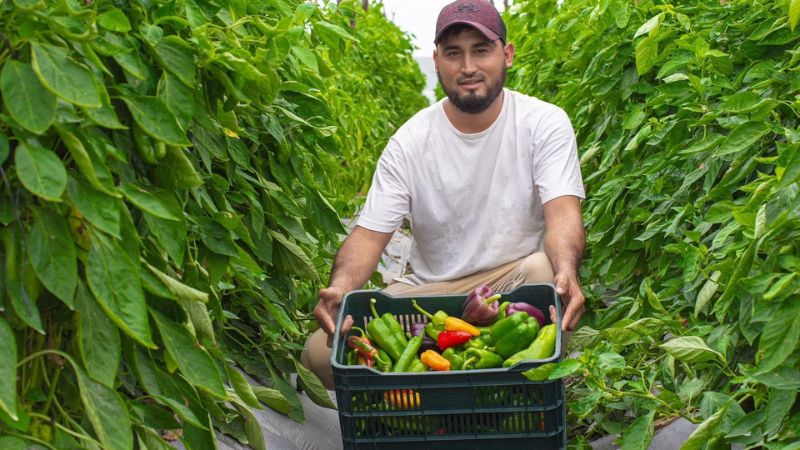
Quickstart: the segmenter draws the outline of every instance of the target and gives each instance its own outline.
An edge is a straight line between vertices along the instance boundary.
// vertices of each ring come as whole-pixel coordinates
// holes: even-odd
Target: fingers
[[[557,311],[555,306],[551,305],[550,304],[549,308],[551,323],[557,323]]]
[[[584,299],[583,294],[579,293],[570,299],[563,317],[562,328],[563,331],[573,331],[577,325],[585,310],[584,303]]]
[[[342,299],[341,292],[335,288],[327,288],[319,290],[319,296],[320,300],[314,310],[314,315],[321,328],[328,334],[329,338],[335,331],[335,318],[338,312]]]
[[[335,324],[333,320],[329,310],[324,300],[321,300],[315,308],[314,311],[314,315],[321,328],[324,332],[330,336],[334,333],[335,328]]]

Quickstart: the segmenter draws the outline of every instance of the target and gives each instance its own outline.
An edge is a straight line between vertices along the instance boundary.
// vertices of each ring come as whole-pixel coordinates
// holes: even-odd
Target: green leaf
[[[187,232],[185,221],[177,221],[163,219],[150,214],[142,214],[148,229],[156,239],[159,245],[164,249],[175,264],[179,267],[183,265],[185,251]]]
[[[132,29],[128,19],[124,12],[117,8],[113,8],[98,15],[96,20],[100,26],[108,30],[122,33],[126,33]]]
[[[127,183],[120,186],[120,192],[133,204],[144,211],[160,218],[175,221],[183,221],[183,213],[179,205],[175,199],[166,194],[149,191],[133,184]]]
[[[319,69],[318,65],[317,60],[313,52],[307,48],[303,46],[292,46],[291,49],[292,52],[298,59],[302,63],[313,70],[315,73],[319,73]]]
[[[253,450],[265,450],[267,449],[261,426],[253,413],[244,405],[237,405],[236,409],[240,413],[244,420],[244,431],[247,438],[247,443]]]
[[[86,266],[86,276],[89,286],[102,308],[112,321],[127,334],[143,345],[150,348],[156,348],[152,340],[145,299],[139,276],[139,267],[120,246],[116,240],[107,237],[101,233],[93,233],[91,246],[88,254]]]
[[[133,450],[133,437],[132,426],[129,415],[124,403],[115,390],[93,380],[75,366],[77,380],[80,390],[80,396],[87,415],[100,441],[109,450]]]
[[[790,298],[786,300],[782,306],[764,326],[759,342],[757,357],[759,361],[757,365],[758,372],[763,373],[768,372],[778,367],[791,355],[797,350],[797,346],[800,339],[800,303]]]
[[[626,365],[625,359],[619,354],[611,352],[604,352],[597,356],[597,365],[601,370],[604,375],[607,374],[611,375],[617,373],[621,373],[624,369]]]
[[[266,281],[259,283],[261,291],[264,293],[266,298],[263,302],[263,304],[269,312],[270,318],[274,320],[285,330],[296,335],[301,334],[295,323],[282,305],[281,300],[277,294]]]
[[[183,325],[174,322],[155,310],[151,309],[151,314],[155,320],[164,344],[166,348],[175,359],[181,372],[188,382],[218,398],[225,399],[226,395],[221,376],[216,365],[209,354],[199,345],[189,331]]]
[[[83,66],[78,64],[70,59],[66,48],[39,43],[34,41],[31,45],[31,56],[33,68],[43,85],[51,92],[69,102],[83,107],[100,107],[102,104],[94,76],[90,70]]]
[[[155,51],[165,69],[176,76],[182,83],[191,88],[195,88],[195,79],[197,70],[197,66],[191,46],[178,36],[171,35],[161,39],[155,47]]]
[[[647,37],[639,42],[636,46],[635,53],[635,60],[638,74],[642,75],[646,73],[654,66],[658,56],[658,42],[654,39]]]
[[[201,228],[201,238],[204,244],[213,252],[222,255],[237,257],[239,254],[238,248],[234,242],[230,231],[221,224],[213,220],[203,218],[199,218],[198,222]]]
[[[575,359],[566,359],[556,364],[556,366],[553,370],[548,376],[548,380],[552,380],[559,379],[577,372],[582,369],[583,365],[581,362]]]
[[[147,96],[141,96],[133,94],[126,94],[122,98],[129,108],[131,114],[136,122],[148,135],[165,143],[170,145],[181,146],[187,146],[191,145],[185,133],[181,128],[175,116],[167,107],[161,99],[157,97]]]
[[[697,296],[695,303],[694,313],[696,317],[704,310],[713,296],[717,291],[719,287],[718,281],[721,274],[721,271],[716,271],[711,274],[710,278],[706,281]]]
[[[537,367],[522,372],[523,376],[532,381],[544,381],[548,379],[550,375],[556,367],[556,363],[547,363]]]
[[[755,144],[759,139],[770,131],[769,126],[764,122],[751,121],[743,123],[737,127],[727,136],[718,149],[714,152],[714,156],[722,156],[739,152]]]
[[[99,229],[115,237],[120,238],[120,216],[119,201],[115,198],[96,190],[80,177],[74,177],[70,176],[67,187],[68,194],[78,212],[83,216],[93,225]]]
[[[44,286],[71,309],[73,309],[73,298],[78,281],[78,274],[77,257],[73,240],[66,219],[45,209],[37,209],[34,215],[35,221],[31,229],[27,244],[28,253],[35,273]]]
[[[336,410],[336,404],[331,400],[327,390],[323,386],[318,377],[312,372],[295,359],[294,364],[300,381],[301,381],[306,393],[314,403],[322,407]]]
[[[17,348],[13,331],[4,318],[0,315],[0,410],[9,416],[12,420],[17,421],[18,419],[16,408],[16,384],[17,376],[16,372],[17,356]]]
[[[638,37],[648,33],[654,29],[660,24],[663,17],[663,13],[660,13],[650,19],[639,27],[635,33],[633,37],[634,41]]]
[[[712,415],[698,426],[695,430],[683,444],[679,450],[701,450],[707,442],[711,440],[717,432],[720,425],[727,412],[729,403],[725,403],[725,405],[718,410]]]
[[[260,410],[262,407],[251,386],[242,373],[229,363],[224,365],[228,379],[235,392],[244,403],[249,406]]]
[[[10,153],[10,144],[8,138],[6,134],[0,131],[0,164],[4,163],[8,157]]]
[[[0,436],[0,448],[7,450],[31,450],[31,446],[25,441],[19,438],[11,436]]]
[[[114,187],[114,181],[112,176],[108,171],[103,162],[95,153],[90,146],[88,152],[81,139],[74,134],[63,127],[57,127],[60,136],[70,153],[70,155],[81,173],[95,189],[114,197],[121,197]]]
[[[761,100],[760,96],[751,91],[740,92],[733,95],[729,96],[721,106],[721,111],[733,114],[743,114],[752,111],[757,108]]]
[[[174,76],[168,73],[164,73],[158,85],[158,96],[175,116],[182,129],[187,129],[195,113],[195,101],[193,97],[194,92],[192,88],[183,84]]]
[[[772,435],[780,429],[787,415],[790,411],[796,400],[798,393],[797,389],[778,390],[780,389],[770,389],[768,402],[766,406],[764,422],[767,428],[764,431],[764,435]]]
[[[707,346],[703,339],[697,336],[682,336],[670,340],[659,346],[678,360],[688,363],[697,363],[710,361],[715,359],[724,363],[723,355]]]
[[[66,169],[60,158],[53,152],[42,147],[34,146],[21,142],[17,147],[15,153],[15,164],[20,181],[32,193],[46,200],[58,202],[66,187],[67,179]]]
[[[3,101],[6,110],[17,123],[26,129],[36,134],[40,134],[48,129],[55,116],[56,110],[56,97],[43,88],[30,65],[12,60],[8,60],[4,63],[0,77],[0,91],[2,91]]]
[[[646,414],[639,417],[627,427],[623,433],[620,442],[620,446],[621,450],[644,450],[648,449],[654,433],[654,429],[653,422],[655,414],[655,410],[651,410]]]
[[[83,364],[90,377],[96,381],[114,390],[116,376],[121,358],[121,346],[119,333],[117,327],[107,319],[105,314],[91,294],[81,282],[78,287],[75,299],[76,305],[78,347]]]
[[[800,20],[800,0],[791,0],[789,7],[789,22],[791,30],[794,31],[795,28]]]
[[[279,390],[260,386],[253,386],[252,389],[258,399],[272,409],[282,414],[286,414],[290,411],[292,407],[289,401],[283,396]]]
[[[191,301],[197,301],[203,303],[208,302],[208,294],[198,290],[190,286],[186,285],[164,273],[147,263],[145,263],[148,267],[176,298]]]

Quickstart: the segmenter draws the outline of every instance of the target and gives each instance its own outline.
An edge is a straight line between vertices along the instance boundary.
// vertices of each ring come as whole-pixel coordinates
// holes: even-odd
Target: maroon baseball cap
[[[499,39],[506,41],[506,27],[499,13],[490,1],[486,0],[456,0],[443,8],[440,12],[437,21],[434,43],[437,43],[446,29],[453,25],[460,24],[471,26],[480,32],[488,39],[492,41]]]

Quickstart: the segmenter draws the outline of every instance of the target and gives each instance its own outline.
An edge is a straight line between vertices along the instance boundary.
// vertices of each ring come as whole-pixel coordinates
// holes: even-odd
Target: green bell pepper
[[[367,331],[371,339],[378,344],[378,346],[389,354],[393,361],[397,361],[401,356],[407,345],[407,341],[401,328],[399,331],[391,324],[386,322],[384,318],[379,316],[375,307],[376,300],[374,298],[370,300],[370,308],[374,317],[367,325]]]
[[[442,357],[450,361],[451,365],[451,370],[461,370],[464,363],[464,357],[455,347],[451,347],[442,352]]]
[[[518,312],[492,325],[490,335],[495,343],[494,352],[506,358],[524,349],[533,342],[539,329],[538,321],[534,318],[532,318],[525,312]]]
[[[551,357],[555,349],[556,338],[559,332],[555,324],[550,324],[543,327],[536,338],[528,348],[514,354],[503,363],[503,367],[509,367],[524,360],[530,360],[543,359]],[[521,313],[516,313],[516,315]]]
[[[470,348],[465,351],[464,356],[466,358],[463,365],[463,370],[476,369],[484,369],[500,367],[502,366],[504,360],[502,356],[487,350],[475,348]]]

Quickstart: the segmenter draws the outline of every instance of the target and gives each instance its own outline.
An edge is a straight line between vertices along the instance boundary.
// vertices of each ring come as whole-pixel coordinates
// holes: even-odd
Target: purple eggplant
[[[433,350],[437,352],[441,351],[438,348],[437,342],[428,336],[426,334],[423,339],[422,343],[418,352],[418,355],[421,355],[424,351],[429,350]]]
[[[411,332],[412,336],[423,336],[424,331],[425,323],[413,323],[411,327]]]
[[[488,325],[496,318],[499,310],[498,301],[501,297],[501,294],[492,295],[492,289],[487,285],[481,285],[472,291],[462,305],[463,313],[462,311],[461,319],[471,324],[478,326]]]
[[[524,302],[515,302],[508,305],[506,309],[506,317],[518,312],[522,311],[527,313],[530,317],[535,317],[539,323],[540,327],[543,327],[545,324],[545,317],[542,311],[538,308],[534,306]]]

